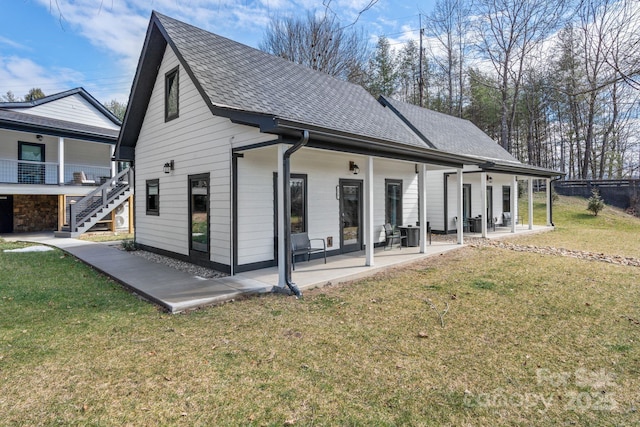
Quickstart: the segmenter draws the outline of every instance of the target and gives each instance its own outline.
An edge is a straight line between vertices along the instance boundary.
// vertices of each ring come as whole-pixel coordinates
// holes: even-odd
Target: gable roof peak
[[[0,108],[13,109],[26,109],[35,107],[67,97],[78,94],[115,124],[119,126],[122,125],[120,121],[114,114],[98,101],[82,87],[78,87],[54,94],[30,101],[6,102],[0,102]]]

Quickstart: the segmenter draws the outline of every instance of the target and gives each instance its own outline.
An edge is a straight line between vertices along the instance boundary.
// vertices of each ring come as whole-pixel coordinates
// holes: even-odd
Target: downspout
[[[284,236],[285,254],[285,283],[296,297],[302,297],[302,293],[292,280],[292,267],[291,228],[291,208],[290,185],[290,156],[308,143],[309,138],[309,134],[308,130],[304,130],[301,139],[297,142],[284,153],[283,158],[284,182],[283,191],[285,210]]]
[[[562,176],[558,176],[558,177],[552,180],[551,179],[549,184],[551,188],[549,189],[550,193],[549,202],[549,209],[550,213],[549,217],[551,226],[555,228],[555,225],[553,221],[553,193],[552,195],[553,187],[553,183],[562,179],[564,177]]]

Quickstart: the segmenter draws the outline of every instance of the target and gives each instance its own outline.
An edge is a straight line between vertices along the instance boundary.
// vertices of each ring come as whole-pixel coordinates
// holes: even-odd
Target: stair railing
[[[115,177],[111,178],[99,187],[75,203],[70,205],[69,226],[71,232],[76,232],[77,226],[84,223],[106,206],[123,192],[128,190],[133,183],[133,173],[132,168],[127,168],[116,175]]]

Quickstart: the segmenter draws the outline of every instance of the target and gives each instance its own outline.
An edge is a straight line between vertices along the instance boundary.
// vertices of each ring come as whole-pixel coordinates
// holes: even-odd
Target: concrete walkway
[[[52,233],[20,234],[0,236],[9,241],[27,241],[59,248],[120,283],[134,292],[174,313],[231,300],[243,295],[272,292],[278,283],[278,272],[277,267],[256,270],[227,277],[211,279],[204,279],[117,249],[111,244],[99,243],[69,238],[54,238]],[[297,263],[292,277],[299,289],[304,290],[355,280],[372,275],[387,268],[399,266],[463,247],[451,241],[433,241],[432,245],[427,246],[427,252],[423,254],[416,248],[395,248],[391,250],[375,249],[374,266],[365,266],[364,252],[357,252],[349,254],[329,257],[325,265],[321,259]],[[519,229],[517,233],[491,233],[490,238],[501,238],[549,230],[549,227],[536,227],[532,230]]]
[[[174,313],[203,306],[230,300],[241,295],[271,291],[273,285],[247,278],[234,276],[212,279],[204,279],[117,249],[110,245],[69,238],[54,238],[52,234],[17,235],[4,235],[5,240],[28,241],[59,248],[122,284],[134,292]]]

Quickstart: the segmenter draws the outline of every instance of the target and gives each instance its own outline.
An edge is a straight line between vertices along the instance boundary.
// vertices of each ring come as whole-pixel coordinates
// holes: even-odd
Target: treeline
[[[260,47],[266,51],[362,85],[374,95],[383,94],[445,113],[469,119],[520,160],[529,164],[565,171],[568,179],[607,178],[630,178],[640,175],[640,153],[638,113],[640,89],[640,1],[630,0],[439,0],[431,12],[421,16],[422,50],[417,39],[394,45],[382,35],[373,50],[369,48],[365,34],[355,26],[343,26],[330,14],[308,14],[305,18],[274,18]]]

